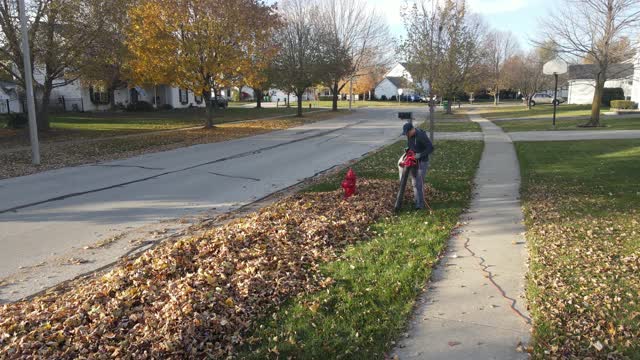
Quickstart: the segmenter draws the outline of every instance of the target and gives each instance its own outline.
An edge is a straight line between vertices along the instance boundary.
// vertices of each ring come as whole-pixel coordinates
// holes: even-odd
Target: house
[[[18,87],[16,83],[7,81],[0,81],[0,113],[4,114],[9,113],[18,113],[22,112],[22,108],[23,106],[18,93]]]
[[[384,77],[376,86],[374,91],[376,99],[380,100],[383,99],[390,99],[394,96],[397,98],[399,94],[399,90],[402,90],[402,95],[412,95],[417,92],[415,88],[412,76],[407,69],[408,65],[407,63],[398,63],[392,67],[390,71],[386,73]]]
[[[116,90],[112,94],[103,87],[92,86],[78,79],[70,81],[63,79],[56,79],[50,97],[50,109],[60,111],[104,111],[113,109],[111,96],[113,96],[113,104],[120,107],[125,107],[130,104],[145,101],[158,107],[167,106],[174,108],[205,107],[206,104],[202,96],[196,96],[193,91],[165,85],[124,87]],[[33,80],[37,83],[42,85],[46,75],[41,67],[35,66]],[[11,111],[22,112],[21,101],[15,100],[16,104],[11,107]],[[42,93],[36,93],[36,99],[42,99]],[[2,94],[3,90],[0,83],[0,99],[4,98]],[[0,103],[0,112],[5,112],[2,105]],[[14,97],[18,99],[17,90]]]
[[[157,107],[168,106],[172,108],[205,107],[206,105],[202,96],[196,96],[193,91],[187,90],[165,85],[158,85],[156,86],[138,86],[127,88],[116,89],[113,93],[113,104],[120,107],[125,107],[131,104],[143,101],[156,105]],[[61,111],[105,111],[111,109],[111,98],[112,94],[102,87],[95,87],[87,84],[83,84],[80,80],[75,80],[67,84],[54,88],[51,94],[51,104],[58,107]]]
[[[595,88],[595,76],[597,69],[597,65],[587,64],[582,64],[578,65],[570,65],[568,71],[568,85],[567,104],[592,104]],[[630,62],[609,65],[606,76],[605,88],[622,88],[626,99],[638,102],[640,95],[640,68],[636,59],[636,63]]]

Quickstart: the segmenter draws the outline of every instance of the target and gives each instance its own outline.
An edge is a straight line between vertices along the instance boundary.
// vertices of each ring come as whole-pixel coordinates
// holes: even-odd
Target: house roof
[[[570,65],[568,71],[568,76],[569,80],[586,79],[594,80],[594,79],[598,69],[597,65],[591,64],[582,64],[580,65]],[[633,76],[634,70],[633,64],[625,63],[621,64],[613,64],[609,65],[606,75],[606,79],[616,79],[627,78]]]
[[[406,79],[403,77],[385,77],[397,88],[401,88],[406,87],[407,83],[407,79]]]

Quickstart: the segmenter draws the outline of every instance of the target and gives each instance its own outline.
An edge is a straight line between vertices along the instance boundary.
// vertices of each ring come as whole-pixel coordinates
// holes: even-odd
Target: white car
[[[534,106],[538,104],[553,104],[554,100],[553,101],[553,96],[545,93],[535,93],[530,100],[531,107],[532,106]],[[558,97],[556,100],[556,104],[560,104],[560,103],[564,102],[564,100]]]

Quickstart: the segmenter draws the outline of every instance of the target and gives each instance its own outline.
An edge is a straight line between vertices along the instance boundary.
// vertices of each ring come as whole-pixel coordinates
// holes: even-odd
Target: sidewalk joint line
[[[455,319],[451,319],[438,316],[431,316],[427,317],[430,318],[445,321],[449,321],[462,323],[469,324],[497,329],[506,331],[510,331],[518,333],[527,333],[517,329],[507,328],[506,328],[498,326],[480,323],[472,321],[463,320]]]

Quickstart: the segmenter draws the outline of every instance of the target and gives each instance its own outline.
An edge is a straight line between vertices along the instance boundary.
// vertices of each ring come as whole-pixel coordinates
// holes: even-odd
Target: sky
[[[517,38],[522,49],[525,50],[531,48],[530,39],[536,39],[536,32],[540,27],[538,19],[545,16],[550,11],[553,4],[558,2],[553,0],[539,0],[535,1],[525,0],[467,0],[472,11],[481,15],[490,28],[501,30],[510,30]],[[391,32],[396,37],[400,37],[405,35],[404,28],[400,14],[400,9],[405,0],[366,0],[369,2],[385,15]]]

